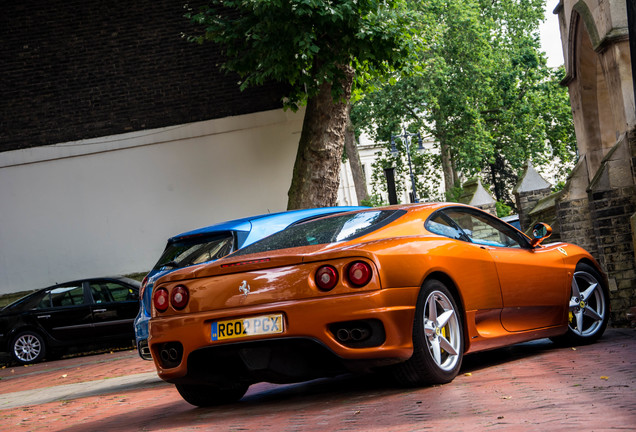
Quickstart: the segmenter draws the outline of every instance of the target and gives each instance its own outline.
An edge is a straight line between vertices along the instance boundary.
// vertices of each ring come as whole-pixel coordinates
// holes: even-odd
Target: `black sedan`
[[[0,351],[9,352],[17,362],[22,364],[38,362],[45,358],[47,353],[60,348],[114,340],[134,340],[133,321],[139,309],[139,300],[138,295],[140,283],[131,279],[119,277],[85,279],[56,285],[35,291],[0,310]]]

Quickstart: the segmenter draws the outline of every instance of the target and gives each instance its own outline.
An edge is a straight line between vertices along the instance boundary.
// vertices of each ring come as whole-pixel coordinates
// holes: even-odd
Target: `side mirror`
[[[552,228],[548,224],[544,223],[538,223],[533,227],[532,234],[531,246],[534,247],[538,245],[552,234]]]

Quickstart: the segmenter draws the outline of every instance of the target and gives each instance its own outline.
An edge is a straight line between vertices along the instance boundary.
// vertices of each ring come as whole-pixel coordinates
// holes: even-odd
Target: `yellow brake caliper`
[[[446,326],[444,326],[441,330],[441,336],[445,338],[447,338],[446,335]],[[441,352],[445,352],[446,351],[442,348],[441,347]]]

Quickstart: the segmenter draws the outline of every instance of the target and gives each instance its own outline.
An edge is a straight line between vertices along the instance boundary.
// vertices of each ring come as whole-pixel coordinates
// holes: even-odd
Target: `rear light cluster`
[[[361,287],[367,284],[370,280],[372,276],[372,271],[370,265],[362,261],[358,261],[351,264],[348,268],[348,278],[351,284],[357,287]]]
[[[148,276],[145,276],[142,281],[141,285],[141,289],[142,291],[145,290],[146,287],[149,279]]]
[[[165,312],[170,305],[177,310],[181,310],[185,308],[189,301],[189,290],[183,285],[178,285],[172,289],[171,293],[165,288],[156,289],[153,295],[153,303],[156,309],[160,312]]]
[[[142,298],[145,291],[146,287],[148,283],[148,276],[145,276],[143,280],[142,281],[139,291],[139,296],[140,300]]]
[[[363,261],[355,261],[344,268],[345,277],[348,283],[354,287],[359,288],[364,286],[369,283],[373,275],[371,265]],[[339,274],[335,267],[328,265],[321,265],[315,273],[315,282],[319,289],[323,291],[330,291],[336,286],[339,280]]]

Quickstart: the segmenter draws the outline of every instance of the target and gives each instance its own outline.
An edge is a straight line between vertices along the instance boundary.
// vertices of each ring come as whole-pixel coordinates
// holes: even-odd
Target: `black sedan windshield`
[[[292,226],[238,251],[234,256],[243,255],[295,247],[332,243],[351,240],[378,229],[403,215],[406,211],[398,210],[371,210],[368,211],[323,218]]]

